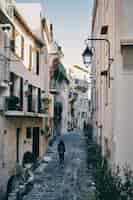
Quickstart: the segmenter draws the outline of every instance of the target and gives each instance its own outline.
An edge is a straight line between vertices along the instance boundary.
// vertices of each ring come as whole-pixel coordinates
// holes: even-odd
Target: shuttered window
[[[123,67],[124,71],[132,71],[133,69],[133,45],[123,45],[122,47],[123,61]]]

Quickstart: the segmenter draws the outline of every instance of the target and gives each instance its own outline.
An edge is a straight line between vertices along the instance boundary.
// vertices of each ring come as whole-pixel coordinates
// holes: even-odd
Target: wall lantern
[[[92,48],[90,48],[89,49],[88,44],[84,51],[82,55],[83,59],[83,61],[84,65],[88,67],[89,65],[89,63],[90,65],[92,60],[93,54]]]

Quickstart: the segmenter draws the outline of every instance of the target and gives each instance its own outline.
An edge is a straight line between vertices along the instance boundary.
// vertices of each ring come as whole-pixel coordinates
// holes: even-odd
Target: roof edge
[[[91,33],[93,33],[94,29],[95,22],[96,16],[98,5],[98,0],[94,0],[93,10],[92,15],[92,25],[91,30],[92,28]]]
[[[37,36],[34,32],[33,34],[33,32],[29,26],[26,21],[16,7],[14,9],[14,16],[18,18],[21,23],[27,31],[33,38],[37,43],[39,43],[40,46],[44,46],[44,44],[42,40],[38,37]]]

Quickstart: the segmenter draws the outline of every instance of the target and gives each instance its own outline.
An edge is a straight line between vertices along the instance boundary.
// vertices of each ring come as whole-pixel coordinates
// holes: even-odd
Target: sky
[[[63,51],[64,55],[63,62],[66,67],[67,68],[72,67],[71,66],[76,64],[82,66],[83,66],[82,56],[81,55],[85,46],[84,41],[88,36],[90,34],[91,24],[91,19],[93,3],[93,0],[40,0],[42,2],[43,6],[43,7],[50,22],[53,23],[54,27],[55,40],[62,46]],[[19,2],[38,2],[39,0],[17,0]]]

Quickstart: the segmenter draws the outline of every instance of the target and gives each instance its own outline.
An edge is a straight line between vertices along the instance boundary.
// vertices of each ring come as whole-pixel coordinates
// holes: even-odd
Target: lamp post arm
[[[90,41],[105,41],[107,43],[108,47],[108,67],[109,81],[109,88],[110,86],[110,74],[111,62],[115,59],[111,58],[111,48],[110,41],[108,39],[104,38],[87,38],[85,41],[85,42]]]
[[[110,41],[108,39],[104,38],[87,38],[85,41],[85,42],[90,41],[105,41],[107,43],[108,47],[108,66],[110,71],[111,62],[109,62],[113,60],[111,57],[111,52],[110,48],[111,50],[110,45]]]

